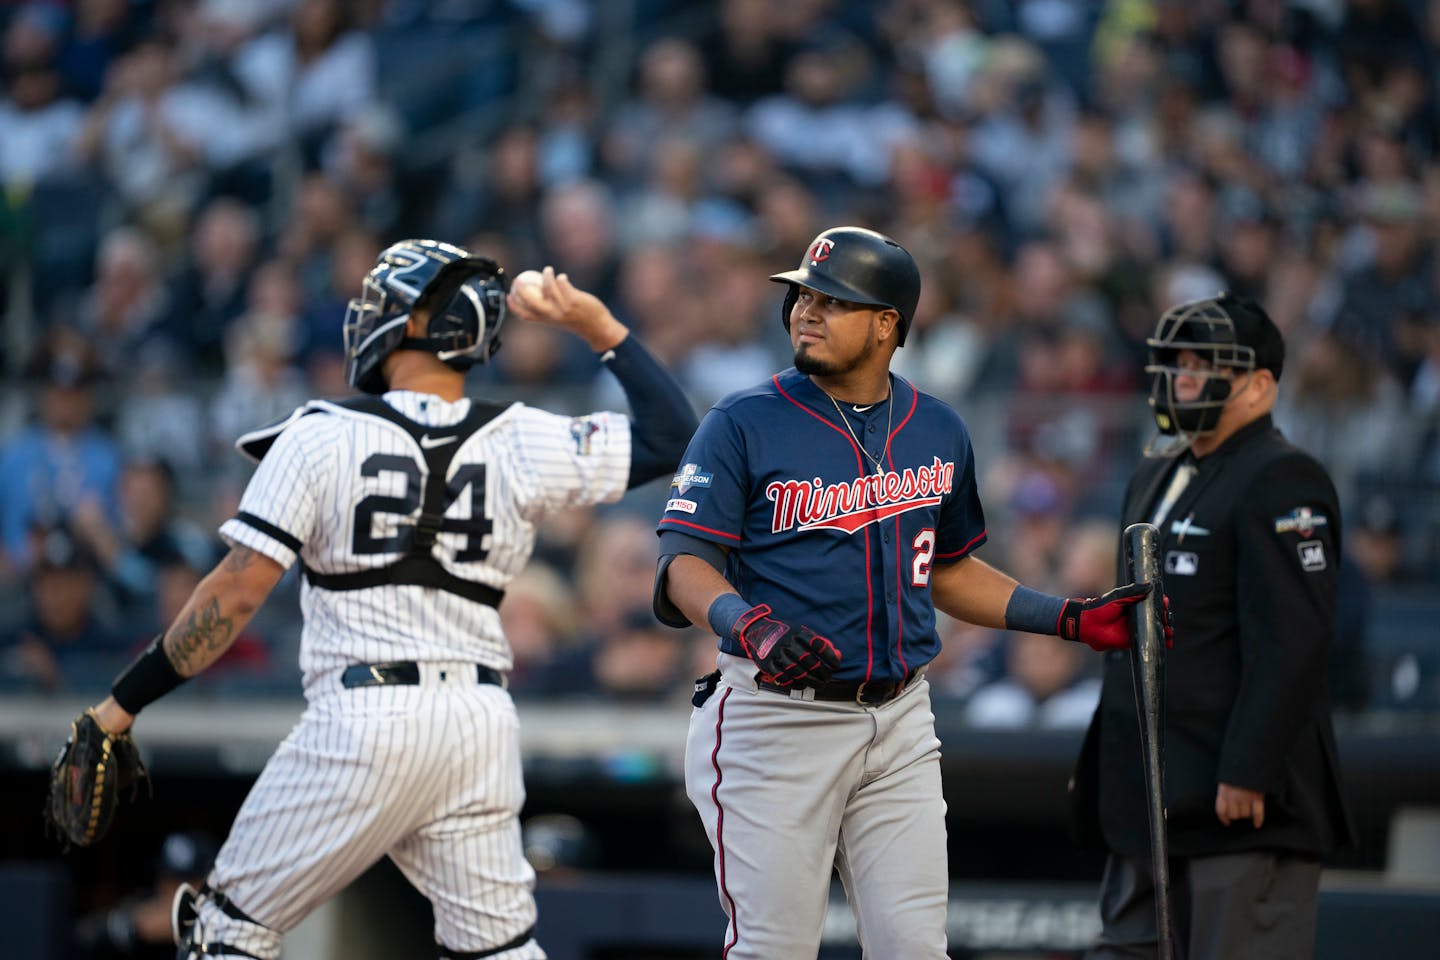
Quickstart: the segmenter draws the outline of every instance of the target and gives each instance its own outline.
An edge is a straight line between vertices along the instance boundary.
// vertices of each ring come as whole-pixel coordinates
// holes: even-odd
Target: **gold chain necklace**
[[[884,449],[881,458],[874,457],[863,445],[851,427],[837,400],[828,391],[824,391],[834,406],[841,422],[862,454],[874,464],[879,475],[886,473],[882,458],[888,453],[891,427],[893,423],[893,387],[887,391],[887,426]]]

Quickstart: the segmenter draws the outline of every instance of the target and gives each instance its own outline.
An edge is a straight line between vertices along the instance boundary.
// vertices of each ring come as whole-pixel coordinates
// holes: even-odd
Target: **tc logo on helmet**
[[[809,256],[812,263],[818,263],[825,260],[829,257],[834,245],[834,239],[823,238],[817,240],[810,251]]]

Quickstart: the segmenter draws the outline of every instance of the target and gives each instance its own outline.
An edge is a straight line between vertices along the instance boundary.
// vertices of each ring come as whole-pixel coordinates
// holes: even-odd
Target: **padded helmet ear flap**
[[[795,305],[798,301],[799,291],[799,286],[793,283],[790,286],[782,304],[782,324],[787,333],[790,331],[791,323],[791,314]]]
[[[475,276],[493,277],[500,281],[502,288],[508,291],[508,279],[499,264],[491,258],[473,255],[444,264],[421,292],[412,309],[416,311],[427,311],[433,316],[445,310],[451,303],[465,281]]]
[[[510,280],[496,261],[486,257],[470,256],[444,265],[417,298],[411,312],[424,313],[429,317],[424,337],[405,337],[400,347],[435,353],[443,362],[462,370],[487,361],[499,347],[499,332],[508,316],[506,300]]]

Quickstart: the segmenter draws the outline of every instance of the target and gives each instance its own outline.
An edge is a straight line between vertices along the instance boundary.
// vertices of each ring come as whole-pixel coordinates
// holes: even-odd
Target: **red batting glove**
[[[1085,643],[1096,651],[1127,649],[1132,643],[1128,610],[1148,595],[1153,585],[1147,582],[1130,584],[1113,589],[1099,598],[1067,598],[1055,631],[1063,639]],[[1167,615],[1165,619],[1167,646],[1172,643],[1173,631],[1169,627]]]
[[[772,611],[768,604],[759,604],[748,611],[734,625],[732,632],[751,660],[757,664],[768,681],[780,686],[818,687],[827,682],[840,662],[841,655],[833,643],[804,626],[796,628],[768,616]]]

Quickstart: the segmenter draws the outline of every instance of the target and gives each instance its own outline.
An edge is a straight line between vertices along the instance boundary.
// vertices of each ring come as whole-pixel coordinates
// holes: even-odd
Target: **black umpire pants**
[[[1171,857],[1171,899],[1175,960],[1313,960],[1320,867],[1317,860],[1267,850],[1202,858]],[[1109,856],[1102,881],[1100,903],[1103,928],[1097,945],[1086,954],[1087,960],[1154,960],[1158,955],[1153,878],[1149,859]]]

